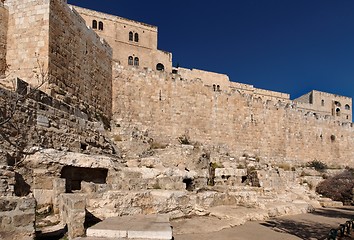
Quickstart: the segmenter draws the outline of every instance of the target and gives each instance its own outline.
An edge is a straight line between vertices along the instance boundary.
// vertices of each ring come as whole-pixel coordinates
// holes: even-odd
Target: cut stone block
[[[168,217],[163,215],[148,215],[146,216],[140,215],[136,216],[127,216],[111,218],[105,220],[88,229],[87,230],[87,236],[90,237],[120,238],[135,239],[149,239],[168,240],[172,239],[172,229]]]

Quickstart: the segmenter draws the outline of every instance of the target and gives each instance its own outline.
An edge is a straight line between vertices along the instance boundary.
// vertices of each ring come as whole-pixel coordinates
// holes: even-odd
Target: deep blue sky
[[[182,67],[202,69],[227,74],[232,81],[251,84],[255,87],[290,93],[292,99],[297,97],[313,89],[348,96],[354,98],[354,0],[222,0],[216,1],[186,0],[172,1],[152,0],[148,1],[108,0],[93,1],[81,0],[68,0],[68,3],[120,16],[158,26],[159,30],[159,49],[172,52],[174,65],[178,64]]]

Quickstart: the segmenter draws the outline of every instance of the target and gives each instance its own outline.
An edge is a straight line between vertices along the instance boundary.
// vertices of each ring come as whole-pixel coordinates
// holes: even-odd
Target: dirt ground
[[[207,217],[195,217],[182,222],[181,221],[171,222],[174,229],[188,228],[189,227],[195,229],[194,233],[180,234],[174,230],[174,240],[203,240],[207,239],[220,240],[290,240],[303,239],[307,240],[326,239],[331,228],[337,228],[341,224],[345,223],[347,220],[354,219],[354,207],[343,207],[341,208],[324,208],[316,209],[314,212],[305,214],[281,217],[258,222],[248,222],[243,225],[231,228],[224,229],[216,232],[207,232],[202,230],[217,223],[218,219],[211,219]],[[352,231],[352,237],[348,236],[340,239],[354,239],[354,231]]]

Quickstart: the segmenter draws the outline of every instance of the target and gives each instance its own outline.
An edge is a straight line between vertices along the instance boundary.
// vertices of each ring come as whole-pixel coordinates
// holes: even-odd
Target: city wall
[[[52,78],[51,82],[53,85],[51,94],[57,98],[62,99],[70,104],[79,106],[82,111],[90,111],[110,118],[111,113],[112,79],[112,50],[108,44],[93,31],[87,27],[85,22],[81,17],[74,9],[70,9],[66,3],[62,1],[52,1],[50,5],[49,26],[49,73]]]
[[[49,7],[48,0],[40,0],[36,1],[28,0],[19,1],[15,0],[6,0],[5,4],[8,8],[9,14],[8,28],[7,51],[6,59],[9,66],[9,70],[13,77],[19,77],[34,85],[38,85],[38,81],[37,74],[40,72],[39,67],[40,66],[44,69],[48,69],[48,44],[49,16]]]
[[[4,3],[9,12],[7,55],[6,55],[10,76],[20,78],[34,86],[39,86],[42,82],[46,83],[40,88],[51,96],[74,106],[78,106],[80,110],[89,114],[95,113],[103,122],[111,117],[111,95],[112,71],[111,67],[112,55],[112,50],[109,45],[94,32],[86,26],[85,22],[79,14],[68,6],[64,0],[51,1],[45,0],[34,1],[28,0],[21,1],[9,0]]]
[[[1,25],[0,32],[0,77],[5,74],[6,66],[6,46],[7,34],[8,16],[8,12],[1,1],[0,2],[0,20],[2,27]]]
[[[213,91],[213,86],[205,85],[201,79],[186,79],[177,74],[168,74],[145,71],[127,70],[116,65],[113,73],[116,77],[113,81],[113,109],[114,119],[121,128],[116,130],[124,133],[130,127],[136,126],[141,129],[149,131],[149,136],[154,136],[155,140],[165,142],[177,141],[177,138],[185,134],[189,135],[190,139],[208,145],[214,145],[224,149],[231,156],[239,157],[245,154],[254,155],[265,161],[290,161],[294,163],[301,163],[316,160],[338,165],[354,165],[353,140],[354,135],[351,123],[340,123],[330,116],[321,116],[297,108],[296,104],[289,100],[283,101],[279,98],[268,99],[267,95],[243,93],[238,89],[232,87],[218,91]]]

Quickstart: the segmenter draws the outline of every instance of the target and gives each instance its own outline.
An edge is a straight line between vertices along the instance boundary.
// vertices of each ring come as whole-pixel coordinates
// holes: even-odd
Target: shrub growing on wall
[[[340,201],[344,203],[342,204],[348,205],[353,204],[353,198],[354,176],[354,171],[353,169],[349,169],[339,174],[324,180],[316,187],[316,191],[324,196],[333,199],[331,200]]]

